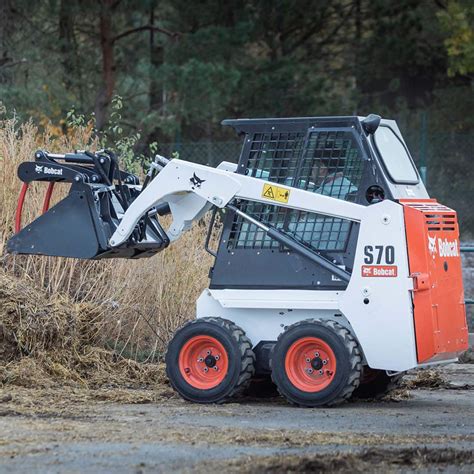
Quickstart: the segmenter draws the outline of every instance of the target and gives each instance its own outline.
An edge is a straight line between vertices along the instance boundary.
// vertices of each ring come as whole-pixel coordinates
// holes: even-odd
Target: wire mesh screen
[[[346,131],[314,131],[309,134],[300,171],[298,175],[298,182],[293,186],[344,200],[354,200],[362,175],[362,161],[359,147],[352,132]]]
[[[291,185],[296,173],[299,160],[303,149],[305,133],[273,133],[263,134],[259,133],[254,135],[250,148],[249,157],[247,167],[250,176],[263,179],[274,182],[283,183]]]
[[[288,133],[254,134],[249,153],[248,168],[249,175],[345,200],[354,200],[362,177],[363,163],[361,151],[354,135],[351,131],[336,131],[314,130],[307,135],[302,133]],[[339,251],[345,249],[351,226],[349,221],[302,211],[287,209],[273,205],[247,202],[242,206],[241,210],[261,221],[285,232],[315,250]],[[235,216],[228,243],[229,248],[271,249],[280,247],[279,243],[267,237],[265,233],[239,216]]]
[[[321,215],[299,211],[288,212],[287,209],[277,206],[247,202],[240,209],[260,221],[283,231],[316,250],[338,251],[345,248],[351,225],[349,221]],[[254,225],[238,217],[234,219],[227,248],[265,249],[278,249],[281,245],[276,241],[266,236],[266,233]]]
[[[244,220],[237,215],[233,223],[229,239],[228,248],[239,248],[268,249],[273,248],[278,249],[280,244],[276,241],[267,237],[265,232],[256,226]],[[242,211],[261,221],[279,229],[283,228],[286,216],[286,209],[276,206],[250,202],[247,202],[240,206]]]

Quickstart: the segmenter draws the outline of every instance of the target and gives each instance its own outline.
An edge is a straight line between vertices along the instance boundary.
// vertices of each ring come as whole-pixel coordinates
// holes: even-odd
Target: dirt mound
[[[103,308],[92,305],[75,303],[63,296],[51,297],[27,281],[19,279],[0,269],[0,384],[12,384],[24,386],[43,387],[53,386],[58,380],[65,384],[78,384],[84,386],[101,386],[105,384],[133,386],[164,383],[164,372],[158,364],[140,364],[134,361],[122,358],[112,351],[103,348],[102,329],[105,317]]]
[[[450,466],[472,466],[474,462],[474,454],[470,451],[463,451],[450,448],[439,449],[425,447],[421,448],[392,449],[382,448],[374,448],[355,453],[320,454],[316,456],[286,456],[262,458],[251,458],[242,465],[239,461],[231,462],[228,467],[228,472],[265,473],[296,472],[300,473],[307,472],[317,473],[328,472],[350,473],[359,472],[382,472],[387,470],[418,469],[424,468],[441,469]]]
[[[437,369],[426,369],[417,371],[415,375],[412,379],[404,381],[405,387],[409,389],[430,389],[449,388],[449,384],[446,380],[440,373]]]

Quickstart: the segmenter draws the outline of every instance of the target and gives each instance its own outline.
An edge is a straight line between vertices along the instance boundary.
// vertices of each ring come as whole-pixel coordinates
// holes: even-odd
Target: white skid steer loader
[[[210,272],[210,285],[197,300],[197,318],[181,327],[170,342],[166,357],[167,373],[173,387],[185,399],[202,403],[222,402],[240,393],[255,376],[271,376],[280,393],[291,403],[309,407],[335,405],[354,395],[377,396],[390,389],[405,370],[454,361],[468,346],[457,219],[455,211],[429,198],[396,123],[373,115],[366,117],[325,117],[282,119],[244,119],[223,121],[245,137],[238,164],[223,162],[216,168],[179,160],[156,157],[142,187],[135,176],[120,170],[114,155],[107,151],[54,155],[38,150],[34,161],[20,164],[19,177],[24,182],[18,205],[15,234],[7,244],[11,253],[51,255],[91,259],[148,257],[166,248],[208,211],[225,209],[218,251],[211,250],[207,244],[216,220],[212,217],[205,248],[216,258]],[[21,210],[30,181],[49,182],[42,215],[21,230]],[[58,182],[72,183],[68,196],[48,211],[52,188]],[[172,222],[166,232],[160,225],[159,216],[171,212]]]

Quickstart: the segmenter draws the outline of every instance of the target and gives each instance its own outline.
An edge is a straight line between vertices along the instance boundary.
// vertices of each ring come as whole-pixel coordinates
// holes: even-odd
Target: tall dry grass
[[[55,299],[60,297],[76,303],[86,302],[95,306],[95,319],[96,343],[115,350],[117,355],[143,361],[159,360],[174,330],[185,321],[194,317],[195,301],[207,284],[208,269],[212,262],[211,258],[203,249],[206,228],[199,223],[177,242],[163,252],[151,258],[136,261],[128,260],[82,261],[74,259],[28,256],[13,256],[5,254],[5,243],[13,233],[15,210],[21,184],[16,175],[16,169],[21,162],[32,159],[35,150],[44,149],[54,152],[65,152],[77,149],[95,149],[96,145],[91,126],[76,127],[63,134],[52,129],[41,132],[30,122],[20,124],[16,118],[0,119],[0,238],[2,270],[42,290],[46,298]],[[30,187],[25,205],[23,221],[30,222],[40,213],[46,184],[35,183]]]

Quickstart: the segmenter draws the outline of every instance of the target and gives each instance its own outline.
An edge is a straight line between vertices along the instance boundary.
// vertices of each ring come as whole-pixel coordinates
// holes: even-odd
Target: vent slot
[[[454,214],[425,214],[425,222],[428,227],[428,231],[456,231],[456,220]]]

